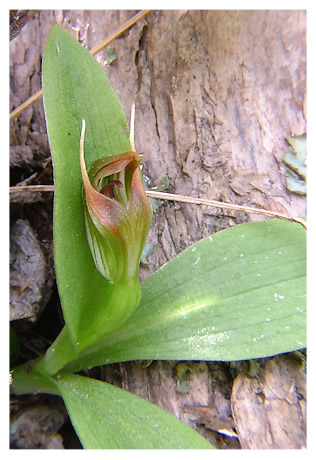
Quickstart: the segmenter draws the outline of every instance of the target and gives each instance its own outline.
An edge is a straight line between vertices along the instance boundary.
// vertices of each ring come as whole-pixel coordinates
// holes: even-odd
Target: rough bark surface
[[[259,207],[300,216],[306,215],[306,198],[289,193],[285,185],[285,166],[282,160],[288,149],[286,136],[306,133],[305,104],[306,15],[304,11],[154,11],[111,45],[119,58],[110,65],[105,65],[107,50],[100,51],[95,57],[104,67],[129,119],[132,99],[136,98],[135,141],[137,150],[143,154],[144,171],[153,186],[160,185],[162,176],[169,178],[169,192]],[[178,376],[178,363],[154,362],[148,367],[135,363],[107,366],[94,374],[159,404],[198,430],[218,447],[229,448],[254,448],[301,448],[305,442],[304,412],[302,406],[305,396],[302,373],[281,359],[266,360],[264,375],[252,379],[241,372],[236,377],[227,363],[199,363],[187,371],[185,393]],[[10,44],[11,110],[40,89],[41,59],[50,27],[57,22],[91,50],[133,15],[135,11],[48,11],[37,12]],[[142,280],[192,243],[223,228],[260,217],[239,212],[177,203],[167,203],[155,213],[149,240],[157,246],[140,273]],[[10,140],[14,183],[20,182],[35,173],[33,183],[51,183],[51,169],[42,102],[38,101],[10,124]],[[41,242],[51,240],[51,200],[38,195],[40,200],[22,212],[16,203],[12,219],[25,213],[36,230]],[[279,388],[290,371],[293,382],[300,378],[300,390],[283,391],[275,397],[271,395],[271,378],[275,379]],[[265,400],[258,411],[258,384]],[[18,176],[17,167],[22,168],[23,175]],[[248,430],[256,426],[256,435]]]
[[[257,448],[268,449],[274,448],[281,449],[286,449],[290,448],[301,449],[306,447],[306,407],[304,395],[306,395],[306,381],[305,376],[302,372],[302,362],[297,354],[291,354],[263,361],[258,373],[253,377],[239,372],[234,382],[231,400],[232,410],[241,447],[249,449]]]

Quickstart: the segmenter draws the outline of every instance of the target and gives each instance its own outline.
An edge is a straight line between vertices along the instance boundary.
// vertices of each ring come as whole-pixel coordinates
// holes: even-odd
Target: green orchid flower
[[[98,323],[98,330],[104,335],[120,327],[136,309],[140,301],[141,295],[141,287],[138,279],[139,265],[146,239],[152,221],[152,210],[143,185],[140,169],[141,157],[138,153],[132,151],[99,159],[92,164],[87,171],[84,155],[85,122],[83,119],[80,143],[80,164],[83,183],[83,200],[87,237],[95,265],[100,274],[109,281],[107,288],[108,301],[106,310],[102,315],[98,314],[84,315],[84,321],[81,325],[78,337],[81,346],[87,346],[86,340],[81,341]]]
[[[138,271],[140,260],[152,219],[152,210],[143,185],[139,168],[141,157],[138,153],[132,151],[99,159],[92,164],[87,173],[84,157],[84,145],[85,121],[83,121],[80,145],[80,164],[83,181],[85,217],[88,241],[95,264],[100,273],[107,279],[114,282],[124,279],[133,279],[138,276]]]

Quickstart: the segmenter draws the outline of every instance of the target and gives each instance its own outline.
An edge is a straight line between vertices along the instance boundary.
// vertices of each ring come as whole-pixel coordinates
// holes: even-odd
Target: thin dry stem
[[[90,51],[92,55],[94,55],[104,48],[116,38],[126,31],[128,29],[134,25],[140,20],[142,19],[152,11],[150,10],[142,10],[125,23],[114,32],[115,33],[102,42]]]
[[[11,112],[10,115],[9,119],[11,120],[18,116],[25,110],[30,106],[36,101],[42,97],[42,90],[39,90],[33,95],[18,107]]]
[[[111,35],[105,40],[89,52],[93,55],[96,54],[105,47],[127,30],[151,12],[151,10],[142,10],[121,26]],[[18,116],[26,109],[30,106],[36,101],[40,99],[43,94],[41,89],[33,95],[18,107],[11,112],[9,119],[11,120]]]
[[[10,193],[23,192],[54,192],[55,190],[55,186],[53,185],[26,185],[24,186],[13,186],[9,188]]]
[[[228,209],[271,217],[283,219],[301,224],[307,230],[307,224],[305,220],[300,218],[268,210],[239,205],[211,200],[180,195],[162,192],[146,191],[146,195],[149,197],[158,199],[182,202],[192,204],[210,206],[224,209]],[[27,191],[32,192],[53,192],[55,189],[54,185],[34,185],[32,186],[20,186],[10,187],[10,193]]]
[[[131,109],[130,124],[130,138],[131,150],[134,152],[136,152],[135,141],[134,136],[135,138],[135,100],[133,97]]]
[[[307,224],[303,219],[272,211],[268,210],[239,205],[223,202],[212,200],[197,198],[192,197],[161,192],[146,191],[147,196],[160,199],[176,201],[194,204],[216,207],[224,209],[228,209],[240,211],[247,213],[251,213],[274,217],[299,223],[306,229],[307,228]]]

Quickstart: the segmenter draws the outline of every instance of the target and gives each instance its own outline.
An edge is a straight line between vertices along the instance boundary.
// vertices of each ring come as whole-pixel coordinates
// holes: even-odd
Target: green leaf
[[[306,232],[301,225],[281,220],[270,220],[261,222],[243,224],[217,233],[199,242],[166,264],[143,283],[143,295],[139,307],[129,320],[117,331],[80,355],[79,359],[65,367],[68,371],[106,363],[142,359],[195,360],[219,360],[224,361],[250,359],[278,354],[304,348],[306,343],[306,318],[305,314],[306,278]]]
[[[287,164],[288,167],[285,174],[286,178],[286,183],[288,190],[294,193],[302,195],[306,195],[306,172],[307,174],[306,159],[307,153],[306,151],[307,147],[307,143],[306,134],[300,135],[302,136],[287,137],[287,140],[291,147],[290,147],[289,151],[282,160]]]
[[[287,140],[291,147],[289,151],[283,159],[283,161],[299,175],[302,179],[306,180],[307,168],[306,164],[307,152],[307,141],[306,134],[302,134],[304,135],[291,137],[291,136],[287,137]]]
[[[205,440],[201,435],[161,408],[126,391],[106,383],[76,375],[62,374],[57,377],[57,386],[63,398],[72,422],[84,448],[89,449],[209,449],[213,446]]]
[[[59,394],[59,393],[56,387],[54,379],[53,379],[48,376],[34,370],[33,367],[34,361],[30,361],[16,367],[10,374],[11,379],[10,392],[12,394],[18,395],[27,394],[47,393],[50,394]]]
[[[286,182],[286,186],[289,191],[295,193],[299,195],[306,195],[306,193],[307,185],[305,180],[301,179],[299,175],[295,172],[290,169],[287,169],[285,173]]]
[[[91,54],[59,26],[53,26],[46,45],[43,61],[43,84],[44,104],[49,140],[53,158],[55,187],[54,212],[54,242],[56,277],[64,315],[72,343],[77,344],[78,331],[84,321],[83,312],[88,311],[95,316],[103,310],[113,292],[114,286],[102,277],[95,267],[87,241],[82,202],[82,182],[79,161],[79,147],[82,119],[86,119],[85,153],[87,168],[100,157],[116,154],[130,150],[127,124],[119,99],[108,83],[107,75]]]

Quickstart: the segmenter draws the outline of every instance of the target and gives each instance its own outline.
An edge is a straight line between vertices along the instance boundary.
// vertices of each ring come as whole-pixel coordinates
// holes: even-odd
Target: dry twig
[[[210,206],[223,209],[228,209],[271,217],[283,219],[301,224],[307,230],[307,223],[303,219],[268,210],[239,205],[218,201],[199,198],[195,198],[187,196],[168,193],[151,191],[146,191],[147,196],[153,198],[181,202],[198,205]],[[32,186],[20,186],[10,187],[10,193],[25,191],[38,192],[54,192],[55,188],[54,185],[34,185]]]

